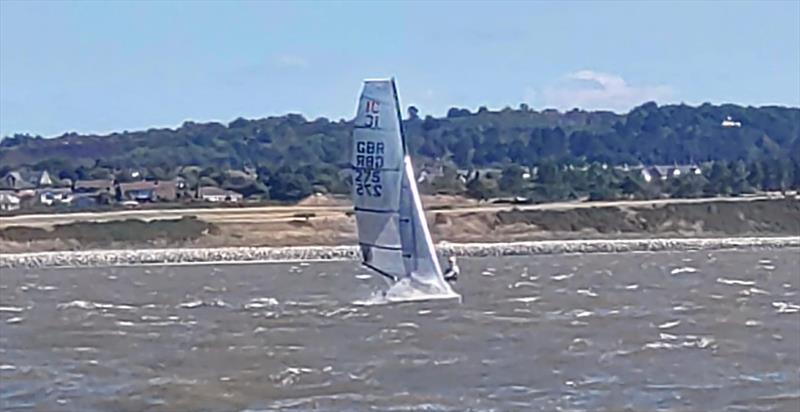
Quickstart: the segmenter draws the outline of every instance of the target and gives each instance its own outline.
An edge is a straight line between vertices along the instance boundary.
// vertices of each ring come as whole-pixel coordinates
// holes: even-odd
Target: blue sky
[[[644,101],[702,103],[774,104],[800,106],[800,1],[620,2],[581,1],[563,2],[371,2],[165,1],[127,2],[59,1],[37,2],[0,0],[0,135],[22,132],[51,136],[67,132],[103,132],[177,126],[186,120],[227,122],[239,116],[253,118],[299,111],[307,117],[352,118],[362,78],[396,75],[403,105],[415,104],[423,114],[441,115],[451,106],[500,108],[525,102],[535,109],[575,107],[624,111]]]

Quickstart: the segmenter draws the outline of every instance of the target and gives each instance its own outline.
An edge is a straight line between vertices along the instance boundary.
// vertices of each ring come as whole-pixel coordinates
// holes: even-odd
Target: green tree
[[[558,185],[562,184],[562,173],[558,164],[551,159],[546,159],[538,165],[536,181],[540,184],[545,185]]]
[[[304,175],[287,171],[276,174],[271,180],[271,184],[269,191],[272,198],[277,200],[292,201],[297,201],[306,197],[312,194],[312,185]]]
[[[728,195],[732,193],[731,182],[731,173],[726,163],[721,161],[713,162],[708,178],[708,182],[704,190],[705,194],[710,195],[715,195],[719,194],[724,195]]]
[[[763,186],[765,190],[774,191],[785,191],[790,186],[792,179],[789,161],[785,159],[776,159],[778,160],[764,162],[764,181]]]
[[[512,164],[503,169],[501,177],[498,183],[501,192],[512,195],[519,195],[524,191],[525,181],[523,177],[524,169],[518,165]]]
[[[624,178],[622,183],[620,187],[622,194],[627,195],[625,196],[636,198],[640,198],[644,197],[646,183],[641,178],[637,178],[636,175],[629,175]]]
[[[495,197],[495,190],[493,190],[492,186],[487,183],[486,179],[481,178],[479,175],[469,181],[466,186],[467,194],[470,197],[483,200],[488,199]]]
[[[472,167],[472,159],[474,150],[473,150],[470,139],[464,139],[462,138],[454,145],[453,150],[453,161],[459,166],[464,168],[468,168]]]
[[[730,180],[732,192],[734,194],[740,194],[752,192],[752,189],[748,182],[748,176],[747,165],[741,160],[729,162],[728,168],[731,174]]]
[[[749,186],[755,189],[759,189],[763,188],[764,180],[765,177],[762,163],[759,161],[752,161],[748,169],[747,182]]]
[[[672,197],[683,198],[693,198],[702,197],[704,193],[704,189],[708,184],[708,180],[701,175],[690,174],[688,175],[680,176],[679,178],[673,179],[669,182],[670,186],[668,192]]]

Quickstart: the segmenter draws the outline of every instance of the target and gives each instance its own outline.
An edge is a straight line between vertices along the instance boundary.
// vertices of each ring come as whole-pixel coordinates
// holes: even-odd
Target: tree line
[[[594,198],[669,196],[690,196],[746,193],[750,191],[796,188],[800,161],[800,109],[774,106],[754,107],[704,104],[700,106],[643,104],[624,114],[601,111],[534,111],[525,105],[501,110],[451,108],[445,117],[420,116],[418,108],[410,107],[404,122],[407,143],[418,170],[429,168],[443,171],[422,186],[424,190],[460,193],[476,197],[516,195],[545,200],[588,196]],[[238,190],[247,196],[292,201],[316,191],[347,194],[351,188],[348,176],[352,122],[347,120],[332,121],[325,118],[309,120],[297,113],[260,119],[237,119],[227,124],[185,122],[181,127],[114,133],[105,136],[68,133],[53,138],[16,134],[0,140],[0,176],[19,168],[45,170],[62,179],[113,178],[122,181],[139,178],[166,179],[181,175],[191,184],[213,184]],[[700,164],[704,173],[654,182],[644,182],[640,173],[622,166]],[[245,179],[231,171],[250,170],[257,179]],[[737,126],[723,126],[725,118],[737,121]],[[465,182],[464,171],[485,171],[481,173],[469,173]]]

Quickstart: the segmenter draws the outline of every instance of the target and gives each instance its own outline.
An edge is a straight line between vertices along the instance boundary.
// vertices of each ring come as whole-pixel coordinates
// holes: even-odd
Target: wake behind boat
[[[444,278],[427,224],[414,176],[413,168],[407,149],[401,121],[399,101],[394,79],[380,80],[366,80],[359,100],[353,135],[353,152],[351,165],[353,170],[353,198],[362,264],[389,280],[392,285],[383,296],[389,301],[397,301],[460,298]]]

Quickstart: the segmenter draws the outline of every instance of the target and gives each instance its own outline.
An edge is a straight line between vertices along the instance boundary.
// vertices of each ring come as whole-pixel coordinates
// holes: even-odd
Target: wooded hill
[[[752,174],[755,167],[779,167],[783,186],[792,187],[800,173],[800,109],[773,106],[755,107],[704,104],[698,107],[646,103],[625,114],[600,111],[535,111],[523,105],[494,112],[481,107],[477,112],[456,108],[450,109],[445,118],[420,117],[417,108],[410,107],[404,122],[408,144],[417,165],[438,165],[452,170],[497,168],[519,173],[524,169],[543,165],[564,170],[567,165],[674,165],[722,163],[730,171],[743,166],[745,176]],[[239,118],[227,124],[186,122],[178,128],[115,133],[103,136],[69,133],[53,138],[13,135],[0,140],[0,176],[11,170],[22,168],[45,170],[62,178],[78,179],[114,177],[120,180],[129,179],[128,170],[139,170],[141,176],[157,179],[168,179],[191,169],[195,179],[206,177],[225,187],[225,170],[258,170],[258,189],[274,199],[291,199],[310,191],[311,184],[332,192],[347,192],[349,183],[338,172],[348,167],[352,121],[308,120],[296,113],[282,116],[251,120]],[[454,185],[449,191],[461,190]]]

